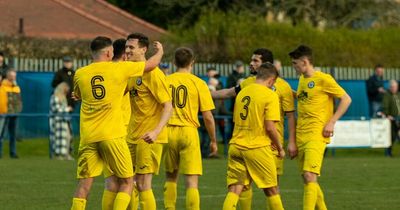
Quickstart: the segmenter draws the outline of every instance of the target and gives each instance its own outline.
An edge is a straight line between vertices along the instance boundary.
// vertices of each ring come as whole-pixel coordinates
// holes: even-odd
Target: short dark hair
[[[0,52],[0,56],[3,57],[5,57],[3,52]]]
[[[268,62],[261,64],[261,66],[257,69],[257,73],[256,78],[257,79],[265,80],[272,77],[277,78],[279,74],[277,69],[276,68],[272,63]]]
[[[296,48],[296,49],[289,53],[289,56],[293,59],[298,59],[302,57],[306,57],[310,62],[311,63],[313,63],[313,59],[312,50],[311,48],[305,45],[301,45]]]
[[[269,50],[265,48],[259,48],[257,49],[252,53],[256,55],[261,55],[261,60],[263,63],[268,62],[273,63],[274,59],[273,57],[273,53]]]
[[[110,38],[102,36],[99,36],[92,40],[90,47],[91,51],[95,53],[107,47],[112,46],[112,40]]]
[[[374,67],[375,70],[379,68],[383,68],[385,67],[381,64],[379,64],[375,65],[375,69]]]
[[[184,68],[189,66],[191,62],[195,59],[194,53],[192,49],[185,47],[181,47],[177,49],[176,48],[174,59],[175,65],[179,68]]]
[[[144,47],[149,48],[149,44],[150,42],[148,37],[141,33],[133,33],[129,35],[128,34],[127,40],[132,39],[138,39],[138,42],[140,47]]]
[[[209,66],[206,71],[208,72],[214,70],[216,71],[216,67],[212,66]]]
[[[114,57],[113,55],[113,60],[120,59],[123,55],[125,52],[125,46],[126,40],[122,38],[120,39],[118,39],[113,42],[113,51]]]

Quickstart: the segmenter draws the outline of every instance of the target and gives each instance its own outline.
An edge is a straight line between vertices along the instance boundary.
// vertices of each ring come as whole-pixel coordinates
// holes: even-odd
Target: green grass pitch
[[[400,209],[400,170],[399,145],[396,145],[395,152],[396,158],[389,158],[383,157],[383,149],[377,149],[373,150],[367,149],[337,150],[335,158],[328,155],[324,162],[323,173],[319,180],[324,191],[328,208],[332,210],[393,210]],[[3,159],[0,159],[0,210],[47,210],[69,209],[76,182],[75,177],[76,163],[72,161],[65,161],[49,160],[47,156],[47,142],[43,140],[27,140],[18,143],[20,159],[16,160],[10,159],[4,155]],[[200,179],[201,209],[214,210],[222,209],[222,205],[226,192],[225,182],[226,168],[226,159],[210,159],[204,160],[204,174]],[[302,200],[303,184],[297,168],[297,162],[293,160],[286,160],[284,175],[281,179],[281,196],[286,210],[297,210],[302,209]],[[98,177],[92,189],[88,202],[87,209],[101,210],[101,200],[103,185],[103,177]],[[153,187],[157,203],[157,209],[163,209],[162,195],[164,179],[163,172],[154,178]],[[254,187],[253,210],[265,209],[265,199],[260,190]],[[181,178],[178,191],[177,209],[184,209],[184,183]],[[9,148],[5,148],[3,154],[7,154]]]

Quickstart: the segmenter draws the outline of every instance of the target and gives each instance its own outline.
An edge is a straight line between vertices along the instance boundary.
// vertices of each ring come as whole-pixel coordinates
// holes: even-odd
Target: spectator
[[[71,155],[73,146],[72,141],[73,140],[70,120],[71,118],[65,114],[69,113],[72,109],[72,107],[68,106],[67,95],[70,90],[69,86],[66,82],[62,82],[56,87],[52,96],[50,100],[50,111],[51,117],[49,118],[50,132],[50,140],[52,148],[52,152],[55,156],[56,159],[65,160],[73,160]]]
[[[383,110],[384,116],[386,116],[391,122],[391,136],[392,146],[399,136],[398,134],[399,130],[400,106],[400,94],[398,91],[398,83],[395,79],[390,81],[389,91],[384,94],[383,99]],[[386,151],[386,155],[392,157],[392,147],[391,145]]]
[[[228,77],[227,82],[227,88],[235,87],[235,86],[239,85],[238,82],[241,79],[245,78],[244,70],[244,66],[243,62],[238,60],[239,61],[236,61],[234,65],[235,67],[232,72]]]
[[[22,102],[21,98],[20,89],[16,82],[16,71],[13,69],[8,69],[6,74],[6,78],[2,82],[0,88],[0,114],[16,114],[21,112],[22,108]],[[18,158],[16,150],[16,134],[17,116],[6,116],[2,118],[2,125],[0,131],[0,157],[2,157],[2,142],[3,138],[6,128],[8,129],[9,138],[10,158]]]
[[[170,68],[169,64],[164,62],[165,63],[160,63],[159,66],[160,70],[167,76],[167,75],[171,74],[170,69]]]
[[[367,89],[370,108],[370,116],[375,117],[376,117],[378,112],[381,111],[382,107],[382,103],[383,95],[385,92],[383,79],[384,69],[385,68],[381,65],[379,64],[375,66],[375,72],[367,81]]]
[[[220,74],[219,73],[214,66],[210,66],[212,67],[208,67],[207,70],[206,76],[208,77],[208,80],[210,80],[210,78],[214,78],[218,80],[218,84],[216,88],[216,90],[219,90],[223,88],[222,83],[219,79],[220,78]]]
[[[244,70],[244,66],[243,62],[238,60],[239,61],[236,61],[234,65],[235,67],[232,72],[228,77],[227,82],[227,88],[236,87],[234,86],[240,85],[240,83],[245,77]],[[233,109],[235,100],[236,97],[232,97],[234,98],[230,99],[229,107],[229,111],[233,113]]]
[[[60,84],[60,83],[65,82],[69,85],[70,91],[69,91],[67,96],[68,106],[72,107],[71,113],[72,112],[74,107],[75,102],[71,97],[73,85],[73,80],[75,73],[74,69],[73,71],[73,66],[72,59],[70,56],[66,56],[64,57],[63,58],[63,67],[58,71],[56,73],[53,79],[52,83],[52,87],[55,88]]]
[[[210,140],[206,129],[203,125],[199,127],[200,133],[201,142],[200,145],[201,149],[201,153],[203,158],[212,157],[211,155],[210,157]],[[214,116],[221,115],[231,115],[233,114],[228,112],[224,105],[224,101],[222,100],[214,100],[215,109],[212,112]],[[224,143],[227,139],[226,140],[225,127],[225,121],[222,119],[215,119],[216,125],[216,127],[217,125]],[[219,86],[219,80],[213,77],[210,77],[208,83],[208,87],[211,92],[216,91],[218,86]]]
[[[5,59],[4,54],[3,52],[0,52],[0,77],[3,78],[7,77],[6,76],[6,73],[8,69],[8,65],[5,63]],[[1,82],[1,79],[0,80]]]

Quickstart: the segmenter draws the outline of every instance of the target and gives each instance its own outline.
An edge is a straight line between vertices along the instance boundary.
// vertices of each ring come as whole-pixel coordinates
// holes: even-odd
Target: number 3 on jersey
[[[103,76],[97,75],[93,77],[92,77],[91,81],[92,93],[94,98],[99,100],[104,98],[106,93],[106,91],[103,85],[97,84],[95,83],[98,82],[103,82],[104,80]]]
[[[242,120],[246,120],[248,115],[249,110],[248,109],[249,103],[250,105],[251,98],[248,96],[246,96],[242,98],[241,102],[244,103],[243,107],[244,111],[240,113],[240,117]]]
[[[186,106],[187,99],[188,93],[186,86],[182,85],[181,85],[176,88],[172,85],[170,85],[170,87],[172,90],[171,94],[172,96],[172,104],[174,107],[183,108]]]

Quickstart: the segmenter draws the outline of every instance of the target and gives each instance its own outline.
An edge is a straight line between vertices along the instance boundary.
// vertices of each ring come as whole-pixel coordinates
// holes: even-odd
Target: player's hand
[[[291,141],[289,141],[287,150],[288,150],[289,157],[292,159],[293,159],[297,156],[298,152],[297,146],[295,142]]]
[[[158,41],[154,41],[153,44],[153,45],[155,52],[158,52],[163,53],[163,48],[162,44]]]
[[[70,106],[67,107],[67,112],[72,112],[73,110],[74,109]]]
[[[323,130],[323,136],[326,138],[332,137],[334,134],[334,126],[335,124],[333,122],[329,121],[325,126]]]
[[[211,153],[210,152],[209,156],[217,156],[218,152],[218,148],[217,143],[216,141],[211,141],[210,145]]]
[[[284,158],[286,154],[285,155],[285,150],[283,148],[279,148],[278,150],[278,154],[277,157],[281,159],[283,159]]]
[[[80,101],[82,99],[80,97],[75,94],[75,92],[72,92],[71,94],[71,98],[76,101]]]
[[[150,144],[154,143],[158,136],[159,132],[155,130],[148,132],[143,135],[142,138],[144,141]]]

